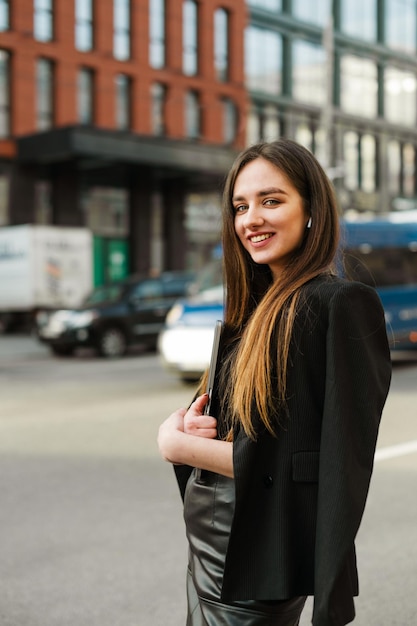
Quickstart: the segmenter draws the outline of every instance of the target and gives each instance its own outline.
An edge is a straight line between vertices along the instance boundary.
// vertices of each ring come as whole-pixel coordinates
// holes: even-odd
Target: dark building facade
[[[84,225],[92,229],[98,246],[117,239],[128,246],[130,272],[182,268],[200,260],[194,249],[211,244],[218,236],[212,217],[224,176],[237,152],[245,143],[245,120],[248,104],[244,82],[243,41],[247,10],[243,0],[35,0],[0,0],[0,224],[45,223],[60,225]]]

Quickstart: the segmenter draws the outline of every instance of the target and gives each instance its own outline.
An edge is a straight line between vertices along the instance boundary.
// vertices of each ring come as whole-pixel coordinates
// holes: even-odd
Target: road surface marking
[[[375,462],[379,461],[398,457],[417,452],[417,440],[404,443],[386,447],[378,449],[375,454]]]

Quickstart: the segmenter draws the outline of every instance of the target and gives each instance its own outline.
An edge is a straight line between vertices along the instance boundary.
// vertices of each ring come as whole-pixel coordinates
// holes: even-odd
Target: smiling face
[[[302,197],[281,170],[264,158],[259,157],[245,165],[238,174],[235,182],[232,199],[235,215],[234,221],[235,231],[244,248],[248,251],[254,262],[269,265],[275,281],[293,254],[301,245],[304,237],[309,216],[304,209]]]

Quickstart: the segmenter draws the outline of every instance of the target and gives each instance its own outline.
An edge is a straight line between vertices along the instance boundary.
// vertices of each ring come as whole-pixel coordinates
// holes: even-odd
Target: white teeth
[[[254,243],[260,242],[265,240],[271,237],[273,235],[269,234],[262,234],[264,235],[259,235],[252,237],[251,236],[251,241]]]

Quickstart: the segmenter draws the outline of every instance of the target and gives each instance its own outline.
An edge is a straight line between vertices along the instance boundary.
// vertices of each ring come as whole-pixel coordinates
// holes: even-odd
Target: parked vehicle
[[[0,227],[0,329],[6,331],[21,326],[30,326],[36,311],[41,308],[74,307],[79,305],[92,288],[92,236],[87,228],[32,225]]]
[[[84,302],[82,306],[72,309],[63,309],[52,312],[41,312],[36,316],[39,340],[48,345],[54,354],[63,356],[72,354],[76,348],[84,346],[95,348],[100,355],[106,357],[119,357],[125,354],[129,346],[140,344],[149,349],[155,349],[158,335],[164,324],[166,315],[177,299],[186,295],[188,287],[195,277],[192,272],[165,272],[155,278],[137,276],[96,288]]]
[[[176,303],[167,316],[165,327],[158,338],[158,350],[163,366],[185,382],[196,382],[207,367],[210,360],[216,320],[223,320],[223,287],[220,285],[203,291],[186,299],[183,299]]]
[[[199,275],[190,288],[191,294],[186,298],[179,300],[168,313],[164,328],[158,337],[158,351],[162,365],[185,382],[196,382],[209,364],[216,320],[223,320],[223,295],[221,258],[215,258]]]

